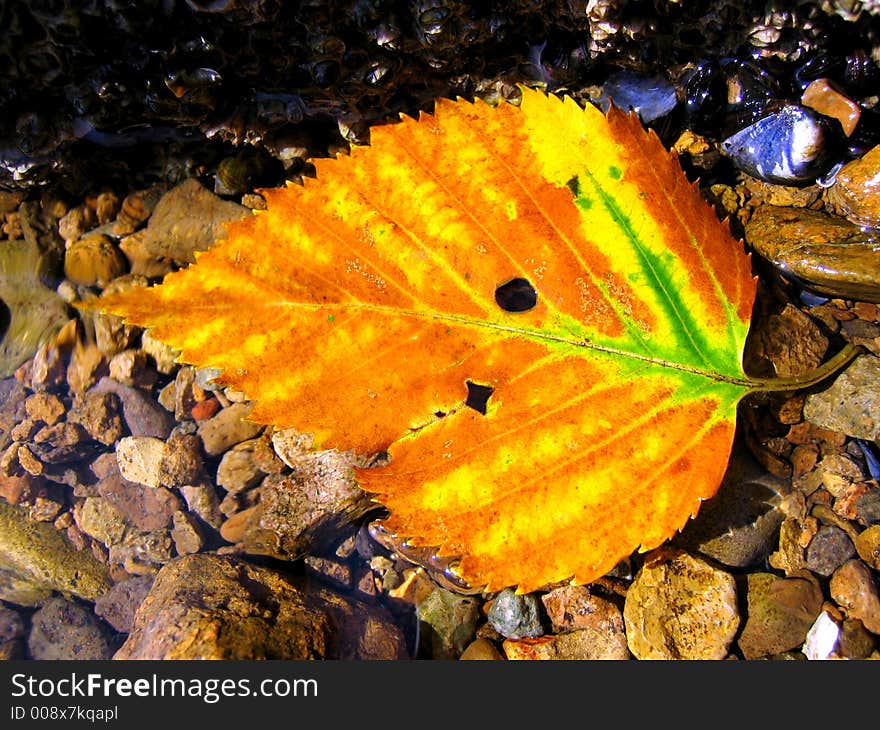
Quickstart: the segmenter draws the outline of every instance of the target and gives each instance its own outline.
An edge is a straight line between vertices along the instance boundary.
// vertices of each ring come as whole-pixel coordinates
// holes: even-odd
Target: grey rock
[[[95,601],[94,612],[120,633],[131,633],[135,612],[147,595],[154,580],[153,576],[143,575],[128,578],[113,585],[110,590]]]
[[[48,599],[31,618],[31,628],[27,643],[31,658],[39,660],[107,660],[112,657],[114,648],[110,641],[108,633],[93,613],[80,605],[59,597]]]
[[[120,400],[124,419],[129,431],[132,436],[148,436],[166,440],[172,429],[173,423],[172,416],[144,392],[130,386],[124,385],[113,380],[108,377],[102,377],[90,391],[98,393],[114,393]]]
[[[880,440],[880,358],[865,353],[857,358],[822,392],[810,394],[806,399],[804,406],[804,418],[820,427],[846,434],[854,438],[870,440]]]
[[[490,624],[497,632],[506,638],[516,639],[540,637],[544,632],[541,622],[540,610],[541,606],[539,599],[533,593],[523,594],[517,594],[512,588],[505,588],[493,600],[487,617]]]
[[[826,525],[819,528],[807,547],[806,554],[806,564],[810,570],[823,576],[829,576],[840,566],[855,554],[855,548],[847,533],[838,527],[830,525]]]

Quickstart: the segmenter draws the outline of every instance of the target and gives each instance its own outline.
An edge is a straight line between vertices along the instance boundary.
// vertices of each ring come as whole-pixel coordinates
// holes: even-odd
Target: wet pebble
[[[627,645],[625,635],[621,633],[605,633],[592,629],[578,629],[564,633],[542,636],[537,638],[507,639],[503,642],[503,650],[508,660],[554,660],[573,661],[626,660],[631,658]]]
[[[109,591],[96,600],[94,610],[96,614],[117,631],[123,633],[129,633],[132,628],[135,613],[149,591],[154,579],[152,576],[133,576],[114,584]]]
[[[251,213],[247,209],[236,203],[224,200],[208,190],[193,177],[181,183],[163,195],[152,211],[143,241],[144,250],[155,259],[166,258],[185,266],[195,261],[194,252],[208,249],[217,239],[225,234],[225,224],[242,218]]]
[[[614,603],[591,592],[588,586],[567,585],[555,589],[543,595],[541,599],[554,632],[558,633],[580,629],[591,629],[603,634],[624,634],[624,625],[621,611]]]
[[[859,533],[855,540],[855,545],[858,555],[864,562],[875,570],[880,571],[880,524],[871,525],[871,526]]]
[[[505,588],[492,601],[487,617],[490,624],[500,635],[510,639],[533,638],[543,634],[544,630],[541,624],[541,604],[535,593],[517,594],[512,588]]]
[[[23,645],[21,640],[24,635],[24,624],[18,612],[7,606],[0,604],[0,661],[13,660],[23,658]]]
[[[806,550],[806,565],[812,571],[823,576],[829,576],[841,565],[856,553],[852,542],[846,532],[838,527],[830,525],[826,525],[819,528]]]
[[[114,648],[110,640],[109,633],[92,612],[78,604],[60,597],[54,597],[44,602],[31,618],[31,628],[27,641],[30,657],[37,660],[107,660],[112,657]]]
[[[66,248],[64,263],[64,272],[68,279],[77,285],[103,287],[112,280],[124,274],[128,269],[128,262],[125,256],[108,236],[95,232],[74,241]]]
[[[823,599],[821,590],[816,581],[807,577],[793,577],[783,578],[767,573],[751,573],[746,578],[747,613],[743,629],[736,643],[746,660],[770,656],[801,646],[804,642],[807,634],[821,610]]]
[[[629,649],[637,659],[721,659],[725,657],[740,623],[735,582],[731,575],[712,566],[708,562],[680,551],[660,550],[648,558],[627,592],[623,612]]]
[[[124,644],[114,655],[114,659],[213,659],[236,660],[265,659],[402,659],[407,657],[404,637],[386,609],[346,599],[328,589],[298,582],[270,569],[250,564],[232,557],[198,554],[178,558],[160,570],[146,598],[136,612],[131,633]]]
[[[826,199],[829,204],[857,225],[878,229],[880,225],[880,144],[872,149],[861,158],[848,163],[838,171],[834,183],[826,192]]]
[[[161,439],[167,438],[171,431],[173,423],[170,414],[144,392],[136,388],[122,384],[106,376],[101,378],[91,391],[95,393],[113,393],[118,397],[121,404],[123,418],[131,436],[153,437]]]
[[[160,475],[162,461],[166,454],[166,445],[164,441],[155,437],[141,436],[122,437],[116,447],[116,452],[119,471],[122,477],[128,481],[151,487],[159,487],[161,483]]]
[[[420,635],[420,654],[435,659],[458,659],[469,644],[473,641],[480,612],[480,603],[476,598],[458,595],[438,587],[429,594],[417,607],[417,613],[421,628]]]
[[[486,638],[481,637],[476,639],[467,646],[459,658],[461,660],[504,660],[505,657],[492,641]]]
[[[804,405],[804,418],[819,427],[846,434],[852,437],[874,441],[880,440],[880,358],[865,353],[856,359],[837,376],[831,385],[818,392],[809,394]]]
[[[809,83],[802,93],[801,100],[802,104],[820,113],[839,121],[845,135],[850,136],[858,124],[861,114],[861,109],[858,104],[835,88],[832,82],[824,78],[819,78]]]
[[[264,426],[245,420],[254,406],[248,403],[234,403],[221,410],[213,417],[200,422],[198,426],[198,434],[201,439],[206,453],[211,456],[219,455],[238,443],[254,438],[260,434]]]
[[[763,205],[756,209],[744,228],[747,244],[787,276],[820,294],[870,302],[880,302],[880,269],[876,264],[880,243],[876,238],[844,219],[808,209]]]
[[[868,631],[880,635],[880,598],[876,583],[869,569],[861,561],[853,559],[846,562],[835,570],[830,581],[829,588],[832,599],[847,612],[847,617],[860,620]]]

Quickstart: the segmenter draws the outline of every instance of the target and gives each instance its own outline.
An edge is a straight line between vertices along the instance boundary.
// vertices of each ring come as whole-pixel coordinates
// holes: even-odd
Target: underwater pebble
[[[419,622],[426,625],[421,632],[421,648],[431,659],[458,659],[475,637],[476,626],[480,613],[479,602],[476,598],[458,595],[438,587],[427,596],[417,607]]]
[[[747,586],[746,590],[747,610],[745,621],[737,645],[746,659],[754,659],[774,655],[802,645],[809,630],[821,610],[823,599],[821,589],[816,581],[803,577],[782,578],[768,573],[753,573],[746,576]]]
[[[224,200],[208,190],[194,178],[190,178],[165,193],[152,211],[143,241],[144,250],[154,258],[167,258],[180,265],[194,263],[196,251],[206,250],[219,238],[225,235],[226,229],[225,224],[250,215],[250,211],[237,203]]]
[[[128,262],[125,256],[107,235],[95,233],[73,241],[66,249],[64,263],[64,270],[66,277],[76,284],[86,286],[97,285],[101,287],[128,271]]]
[[[262,425],[245,420],[253,408],[253,404],[235,403],[223,409],[211,418],[200,422],[198,426],[198,434],[202,441],[206,453],[211,456],[218,456],[236,444],[256,437],[264,429]]]
[[[120,474],[126,480],[151,487],[159,487],[161,483],[161,463],[166,454],[166,443],[156,437],[136,436],[121,438],[116,447],[117,460]]]
[[[842,564],[855,554],[855,549],[848,535],[838,527],[827,525],[820,527],[808,546],[806,552],[806,565],[810,570],[823,576],[829,576]]]
[[[108,632],[93,613],[78,604],[60,597],[47,599],[31,618],[31,628],[27,641],[28,648],[31,658],[38,660],[109,660],[113,654],[113,647],[110,641]]]
[[[67,415],[68,422],[79,424],[91,438],[98,442],[108,446],[112,445],[123,436],[126,430],[122,420],[120,403],[116,394],[109,392],[101,392],[89,391],[75,398],[72,408]]]
[[[648,558],[636,576],[626,595],[623,613],[629,650],[638,659],[724,659],[740,624],[735,583],[732,575],[711,566],[708,562],[680,551],[661,549]]]
[[[171,530],[171,536],[177,555],[185,555],[199,552],[204,545],[204,538],[195,518],[187,512],[176,510],[173,515],[173,526]]]
[[[350,601],[327,589],[311,584],[301,585],[278,572],[230,557],[196,553],[176,559],[159,570],[149,593],[135,614],[132,631],[113,659],[213,659],[236,660],[269,659],[301,660],[310,659],[405,659],[407,655],[404,637],[387,610],[379,606]]]
[[[94,607],[95,613],[116,630],[122,633],[129,633],[132,628],[135,612],[147,595],[154,580],[152,576],[134,576],[114,584],[109,591],[97,599]]]
[[[855,224],[872,228],[880,228],[880,144],[865,154],[862,158],[848,163],[838,171],[834,183],[826,192],[826,200],[835,209],[839,211]]]
[[[132,436],[155,437],[161,439],[167,438],[172,428],[172,419],[170,414],[144,392],[130,386],[123,385],[106,376],[101,378],[91,391],[97,393],[113,393],[119,398],[122,410],[123,418]]]
[[[541,605],[537,597],[533,593],[523,594],[517,594],[512,588],[505,588],[493,600],[487,616],[490,625],[501,635],[510,639],[533,638],[539,636],[544,633],[540,618],[540,609]]]
[[[769,261],[785,275],[822,294],[844,298],[872,302],[880,302],[880,267],[876,266],[880,242],[845,219],[803,208],[786,208],[764,205],[757,208],[745,226],[745,235],[748,245]]]
[[[861,114],[860,106],[837,90],[828,79],[820,78],[811,82],[804,90],[801,97],[801,103],[824,115],[839,120],[845,136],[850,136],[858,124]]]
[[[860,620],[868,631],[880,635],[880,598],[876,583],[869,569],[861,561],[853,559],[846,562],[834,571],[829,584],[829,588],[832,599],[846,611],[848,617]]]
[[[807,633],[801,652],[810,660],[824,660],[832,658],[837,648],[841,633],[840,628],[826,611],[822,611]]]
[[[852,437],[874,441],[880,440],[880,358],[867,354],[858,357],[836,377],[832,384],[821,391],[808,395],[804,405],[804,418],[819,427],[846,434]]]

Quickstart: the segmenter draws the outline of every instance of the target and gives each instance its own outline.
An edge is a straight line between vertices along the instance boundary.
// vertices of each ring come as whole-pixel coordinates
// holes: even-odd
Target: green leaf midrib
[[[428,310],[420,311],[360,302],[332,303],[309,303],[285,301],[278,304],[295,308],[326,312],[331,311],[341,312],[355,310],[386,315],[391,318],[406,317],[443,322],[454,325],[503,334],[508,337],[522,337],[537,341],[550,348],[571,348],[573,354],[585,350],[613,359],[617,358],[650,364],[676,371],[700,376],[713,381],[749,388],[754,384],[749,379],[736,377],[720,372],[654,356],[646,355],[592,339],[573,337],[546,330],[511,325],[505,322],[479,319],[462,315],[449,314]],[[574,331],[575,328],[558,327],[560,332]]]
[[[718,348],[712,347],[703,335],[699,324],[691,314],[668,274],[667,264],[652,253],[636,231],[629,217],[617,203],[615,199],[588,169],[583,172],[602,204],[625,238],[642,265],[641,272],[649,281],[648,286],[660,295],[660,306],[670,321],[677,324],[674,332],[682,335],[676,338],[674,349],[663,348],[662,358],[674,362],[703,363],[704,369],[693,366],[697,372],[703,369],[725,375],[729,378],[734,378],[727,371],[728,361],[715,359],[722,354]],[[729,361],[738,367],[738,356]]]

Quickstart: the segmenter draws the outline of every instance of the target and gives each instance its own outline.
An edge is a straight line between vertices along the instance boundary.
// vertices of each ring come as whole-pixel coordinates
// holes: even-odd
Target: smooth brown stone
[[[758,253],[768,260],[786,276],[800,282],[809,289],[828,296],[880,303],[880,236],[867,233],[848,221],[822,212],[798,208],[787,208],[765,205],[757,209],[744,229],[747,243]]]

